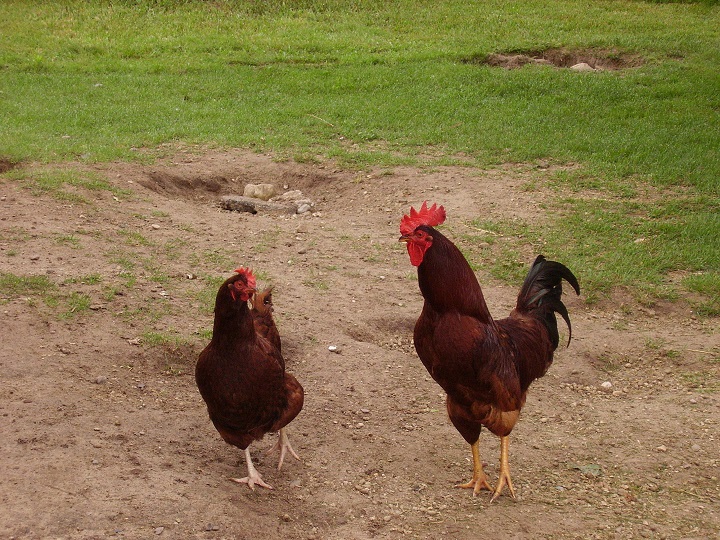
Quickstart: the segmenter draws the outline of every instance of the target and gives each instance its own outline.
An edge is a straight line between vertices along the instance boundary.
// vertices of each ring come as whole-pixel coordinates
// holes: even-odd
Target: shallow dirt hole
[[[536,51],[494,53],[484,57],[471,57],[463,60],[467,63],[481,64],[510,69],[516,69],[528,64],[535,64],[548,65],[563,68],[568,68],[581,64],[586,64],[595,70],[618,70],[637,67],[644,63],[644,59],[639,55],[610,50],[596,49],[570,50],[561,48]]]

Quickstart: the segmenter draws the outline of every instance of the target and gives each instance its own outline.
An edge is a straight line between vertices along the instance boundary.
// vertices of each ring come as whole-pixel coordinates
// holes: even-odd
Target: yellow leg
[[[501,441],[500,470],[498,482],[490,502],[493,502],[501,493],[506,484],[514,500],[515,494],[510,475],[509,464],[509,436],[502,436]]]
[[[487,477],[484,472],[480,458],[479,451],[479,440],[472,444],[471,448],[473,459],[473,478],[468,483],[456,485],[457,488],[473,488],[473,496],[476,496],[482,489],[486,489],[492,492],[492,488],[487,481]]]

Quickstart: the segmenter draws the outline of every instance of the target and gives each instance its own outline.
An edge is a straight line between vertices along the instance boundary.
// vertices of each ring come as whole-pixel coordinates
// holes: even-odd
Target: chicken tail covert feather
[[[559,336],[555,314],[560,314],[567,325],[569,331],[568,346],[572,335],[572,328],[567,309],[561,299],[562,291],[562,280],[565,279],[573,288],[578,295],[580,294],[580,286],[575,276],[567,267],[560,263],[546,260],[543,255],[539,255],[534,262],[527,276],[519,293],[516,308],[518,312],[535,315],[545,323],[554,347],[559,345]]]

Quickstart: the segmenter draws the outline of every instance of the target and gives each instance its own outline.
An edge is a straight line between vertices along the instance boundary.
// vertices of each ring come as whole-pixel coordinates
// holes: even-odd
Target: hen
[[[268,339],[281,353],[281,342],[279,334],[272,315],[274,309],[272,301],[272,295],[273,287],[266,287],[263,291],[255,293],[251,299],[251,303],[252,307],[251,311],[256,331],[260,335]]]
[[[471,446],[474,472],[471,481],[456,487],[472,488],[474,496],[482,489],[493,491],[491,502],[499,496],[506,484],[511,495],[515,497],[509,469],[509,436],[524,405],[528,388],[532,381],[544,375],[552,362],[559,338],[555,313],[559,313],[568,325],[570,339],[572,330],[567,310],[561,299],[563,278],[580,294],[579,284],[572,272],[562,264],[546,260],[541,254],[534,262],[519,293],[516,306],[507,318],[494,320],[487,307],[479,284],[471,268],[458,248],[434,227],[444,222],[446,216],[444,208],[435,204],[428,208],[426,201],[418,212],[414,208],[401,220],[399,240],[406,243],[411,262],[417,269],[419,287],[424,298],[424,307],[414,329],[414,342],[417,354],[432,377],[447,394],[447,409],[451,422]],[[501,439],[499,480],[494,490],[490,486],[480,460],[479,437],[482,425]]]
[[[251,269],[237,268],[236,274],[226,280],[220,287],[216,297],[214,326],[212,339],[199,356],[195,373],[197,386],[206,404],[211,421],[224,440],[244,451],[248,472],[248,477],[231,479],[254,489],[255,484],[271,489],[254,467],[248,447],[253,441],[261,439],[266,433],[279,431],[279,440],[275,447],[280,450],[279,470],[287,451],[298,458],[289,443],[284,427],[295,418],[302,408],[304,399],[303,388],[293,375],[286,373],[284,360],[278,348],[269,340],[256,330],[255,319],[248,306],[248,301],[256,291],[256,281]]]

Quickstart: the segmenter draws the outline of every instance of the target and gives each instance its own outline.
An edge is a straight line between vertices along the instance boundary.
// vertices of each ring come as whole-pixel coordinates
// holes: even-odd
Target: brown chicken
[[[417,354],[432,377],[447,394],[447,411],[452,423],[471,447],[474,471],[471,481],[456,487],[472,488],[474,496],[482,489],[493,491],[491,502],[495,500],[507,485],[511,495],[515,497],[509,469],[509,436],[518,418],[531,382],[544,375],[552,362],[559,338],[555,313],[559,313],[568,325],[569,343],[572,331],[567,310],[561,300],[563,279],[569,282],[578,295],[580,290],[577,280],[570,270],[560,263],[548,261],[540,254],[534,262],[519,293],[516,306],[507,318],[495,320],[491,317],[478,282],[471,268],[458,248],[434,227],[445,221],[445,209],[441,206],[423,204],[419,212],[413,208],[402,220],[400,241],[406,243],[411,262],[418,270],[418,283],[424,299],[424,307],[414,329],[414,342]],[[479,454],[479,437],[482,425],[501,439],[499,479],[494,491],[488,482]]]
[[[252,310],[251,310],[256,332],[267,339],[281,352],[281,342],[279,332],[275,324],[272,314],[274,309],[272,301],[272,295],[273,287],[266,287],[263,291],[255,293],[251,299]]]
[[[216,296],[213,338],[200,355],[196,367],[196,380],[200,393],[207,405],[209,416],[215,427],[226,442],[244,450],[249,476],[242,478],[232,478],[234,482],[245,483],[253,490],[256,484],[271,489],[254,467],[248,447],[253,441],[261,439],[266,433],[279,431],[279,439],[274,448],[280,451],[279,470],[287,452],[298,458],[290,445],[284,428],[302,409],[304,398],[303,388],[295,377],[285,371],[285,364],[278,348],[256,330],[253,316],[248,306],[248,301],[256,291],[256,280],[250,269],[238,268],[235,274],[222,284]]]

